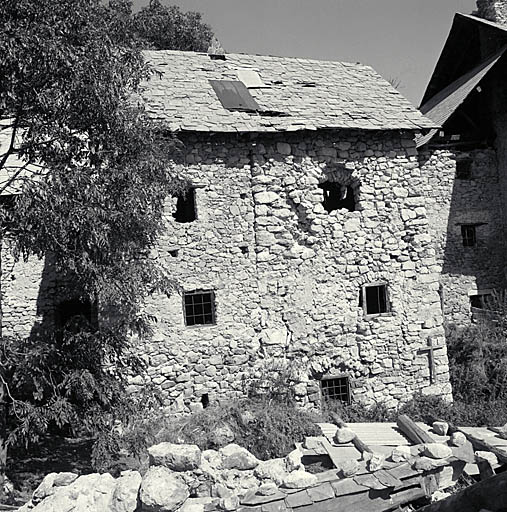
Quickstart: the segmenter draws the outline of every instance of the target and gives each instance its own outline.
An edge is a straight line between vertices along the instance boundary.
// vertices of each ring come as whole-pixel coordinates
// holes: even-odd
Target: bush
[[[347,405],[336,400],[328,400],[323,404],[322,414],[325,421],[334,422],[333,413],[339,416],[345,423],[352,422],[388,422],[395,421],[396,414],[393,410],[387,409],[383,404],[377,404],[369,407],[359,403],[354,403]]]

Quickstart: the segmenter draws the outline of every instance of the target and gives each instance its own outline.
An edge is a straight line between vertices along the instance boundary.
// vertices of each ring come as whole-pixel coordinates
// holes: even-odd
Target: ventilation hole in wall
[[[241,193],[240,196],[241,199],[245,199],[247,198],[247,194],[245,193]]]
[[[398,259],[398,255],[392,254],[389,255],[391,260],[396,260]]]
[[[249,250],[248,246],[240,246],[240,251],[241,249],[242,254],[246,255],[249,254]]]
[[[177,249],[173,249],[175,250],[170,250],[169,253],[170,256],[175,258],[178,257],[179,253],[179,250]]]
[[[208,393],[204,393],[201,398],[201,401],[203,408],[207,408],[209,405],[209,397]]]

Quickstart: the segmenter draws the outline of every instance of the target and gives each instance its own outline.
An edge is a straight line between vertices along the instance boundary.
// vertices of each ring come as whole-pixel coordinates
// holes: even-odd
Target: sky
[[[165,5],[177,5],[185,11],[198,11],[202,13],[204,21],[210,24],[226,52],[298,57],[363,63],[371,66],[384,77],[400,82],[398,90],[414,104],[418,106],[450,29],[455,12],[470,13],[475,9],[475,0],[160,0]],[[148,0],[134,0],[134,9],[148,5]]]

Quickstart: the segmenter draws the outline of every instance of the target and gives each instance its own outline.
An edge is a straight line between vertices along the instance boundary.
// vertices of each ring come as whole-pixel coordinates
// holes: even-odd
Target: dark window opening
[[[472,160],[468,158],[465,159],[461,159],[456,161],[456,178],[462,180],[472,180]]]
[[[246,255],[249,254],[249,250],[248,246],[240,246],[240,251],[241,249],[242,254]]]
[[[204,393],[201,398],[201,403],[203,407],[203,408],[207,408],[209,405],[209,397],[208,393]]]
[[[323,204],[324,208],[328,213],[340,209],[346,209],[349,211],[355,211],[356,206],[355,201],[354,189],[349,185],[346,186],[336,182],[332,182],[326,181],[318,186],[323,190]]]
[[[175,258],[178,257],[179,251],[178,249],[173,249],[175,250],[170,250],[169,253],[170,256]]]
[[[215,324],[215,299],[213,291],[195,291],[184,293],[184,305],[185,323],[187,326],[200,325],[206,325]]]
[[[82,331],[91,331],[96,325],[96,315],[93,307],[89,300],[71,299],[60,303],[56,306],[55,313],[55,331],[60,342],[63,337],[63,332],[67,331],[75,334]]]
[[[389,312],[389,305],[387,291],[387,285],[383,284],[379,285],[366,286],[361,290],[360,299],[360,305],[364,310],[367,315],[371,315],[385,313]]]
[[[472,247],[476,246],[477,242],[476,235],[476,225],[462,225],[461,230],[463,246],[466,247]]]
[[[191,188],[177,196],[176,209],[173,215],[176,221],[176,222],[185,223],[191,222],[196,220],[195,190],[196,189]]]
[[[325,379],[321,380],[321,387],[324,400],[336,400],[346,404],[350,404],[350,388],[349,377],[346,376],[344,377]]]
[[[470,305],[472,308],[483,309],[489,309],[488,304],[492,297],[492,295],[488,293],[472,295],[470,297]]]

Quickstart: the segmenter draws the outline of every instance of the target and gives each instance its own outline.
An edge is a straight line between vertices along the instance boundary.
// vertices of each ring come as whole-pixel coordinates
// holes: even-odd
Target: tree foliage
[[[182,12],[178,6],[163,6],[159,0],[150,0],[150,4],[134,15],[133,20],[135,30],[146,48],[151,48],[157,50],[171,49],[175,50],[196,51],[206,52],[213,39],[213,32],[207,24],[203,23],[201,14],[197,12]]]
[[[25,166],[23,192],[9,208],[2,208],[2,235],[10,240],[17,256],[46,258],[46,266],[60,277],[68,292],[97,305],[105,321],[79,329],[69,328],[55,336],[54,330],[41,324],[28,339],[3,339],[0,348],[0,376],[8,404],[10,441],[33,439],[51,427],[84,426],[93,432],[112,424],[116,413],[127,410],[132,403],[125,399],[124,389],[127,372],[141,372],[140,360],[130,351],[132,336],[142,336],[149,332],[150,318],[143,309],[144,298],[156,290],[167,292],[173,283],[149,254],[163,226],[163,199],[186,186],[168,169],[168,162],[176,156],[177,144],[162,128],[150,121],[134,97],[139,83],[149,75],[131,19],[128,2],[116,1],[105,6],[100,0],[4,0],[0,6],[0,113],[11,142],[8,152],[0,156],[0,170],[14,154],[44,170],[33,176],[30,165]],[[0,418],[0,440],[8,435]]]

